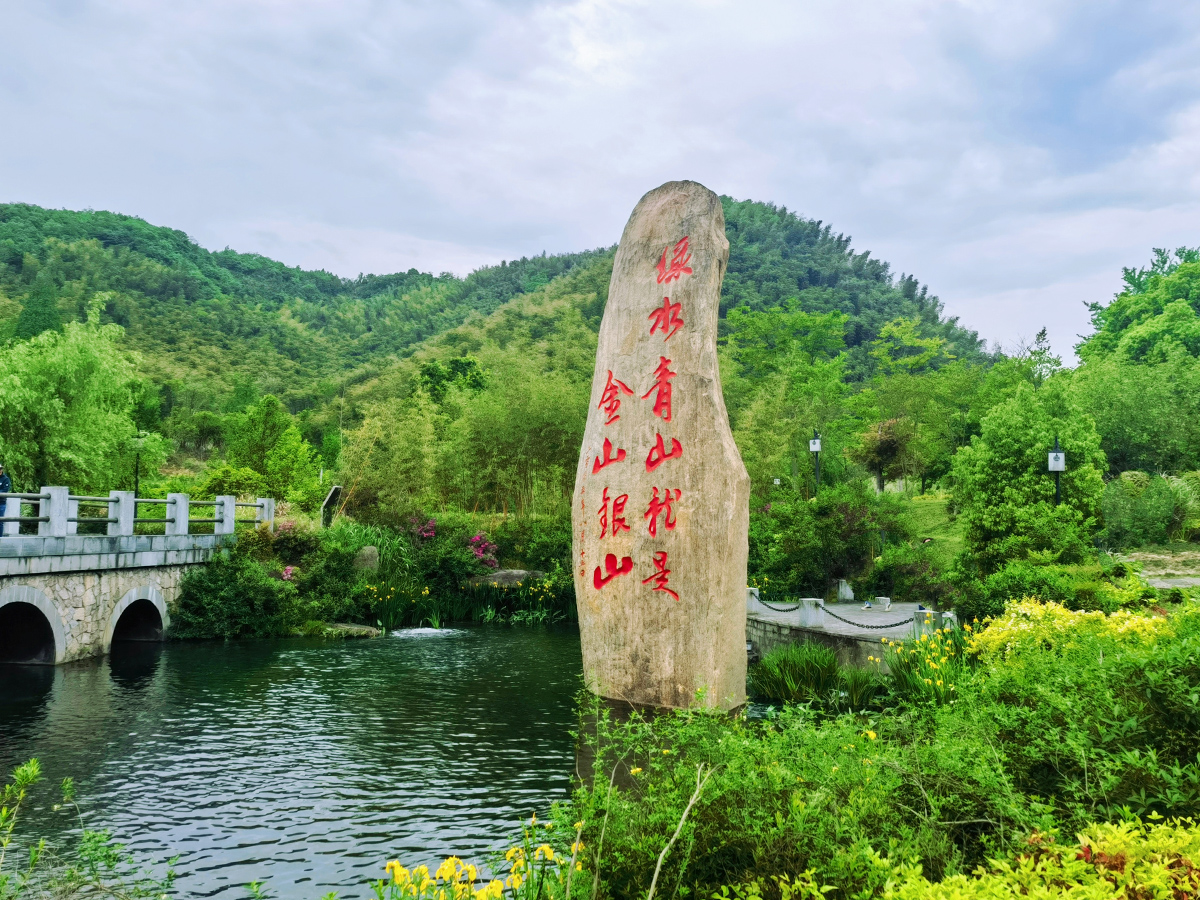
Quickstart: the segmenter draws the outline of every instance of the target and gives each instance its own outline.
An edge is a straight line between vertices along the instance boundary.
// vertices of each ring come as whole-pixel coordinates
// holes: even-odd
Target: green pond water
[[[344,898],[365,897],[387,858],[433,864],[451,853],[476,859],[501,846],[522,820],[567,796],[574,765],[574,694],[580,687],[581,655],[575,629],[465,628],[407,630],[374,640],[324,641],[301,639],[217,643],[125,644],[103,659],[57,667],[0,667],[0,763],[7,774],[18,763],[37,755],[49,783],[74,776],[88,827],[107,827],[141,859],[158,863],[178,854],[178,893],[184,896],[244,897],[243,885],[257,878],[278,898],[316,898],[333,889]],[[47,786],[31,816],[69,829],[71,820],[44,808],[54,799]]]

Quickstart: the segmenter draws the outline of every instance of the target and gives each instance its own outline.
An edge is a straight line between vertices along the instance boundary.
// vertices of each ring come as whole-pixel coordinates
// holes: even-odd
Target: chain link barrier
[[[860,628],[874,630],[888,629],[915,622],[915,615],[899,622],[881,625],[871,625],[852,621],[844,618],[832,612],[826,607],[824,607],[826,613],[836,619],[844,623]]]
[[[899,622],[879,625],[874,625],[857,622],[844,618],[831,611],[826,604],[818,604],[825,613],[842,622],[856,627],[868,630],[883,630],[898,627],[915,622],[915,615]],[[760,598],[756,601],[771,610],[782,613],[794,612],[802,608],[803,604],[799,603],[792,606],[784,607],[774,605]]]

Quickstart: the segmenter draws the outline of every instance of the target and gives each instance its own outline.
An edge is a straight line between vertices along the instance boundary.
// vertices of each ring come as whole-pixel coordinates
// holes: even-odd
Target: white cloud
[[[854,236],[855,245],[926,281],[964,323],[1009,344],[1045,325],[1064,354],[1087,323],[1081,300],[1105,300],[1119,283],[1120,267],[1147,261],[1150,247],[1200,242],[1200,8],[1181,4],[942,0],[705,2],[609,0],[566,2],[238,2],[163,4],[126,0],[39,7],[0,0],[0,11],[13,38],[0,60],[0,199],[133,212],[188,231],[210,246],[232,246],[346,274],[410,268],[460,271],[501,258],[610,244],[641,193],[668,179],[694,178],[723,193],[778,202]]]

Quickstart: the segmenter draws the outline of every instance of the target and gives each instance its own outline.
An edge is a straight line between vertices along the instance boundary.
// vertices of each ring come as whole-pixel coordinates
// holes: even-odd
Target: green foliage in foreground
[[[123,845],[113,842],[109,832],[83,829],[75,845],[65,848],[50,846],[45,839],[32,839],[29,828],[17,829],[25,817],[25,808],[32,800],[31,793],[42,780],[40,761],[35,758],[17,767],[0,795],[0,900],[72,900],[76,898],[113,898],[117,900],[161,900],[168,896],[174,877],[170,862],[164,876],[158,876],[140,868],[124,851]],[[52,805],[51,813],[73,812],[82,826],[82,815],[75,803],[73,779],[65,778],[61,784],[61,802]]]
[[[807,874],[833,898],[886,895],[902,881],[955,879],[1025,852],[1030,832],[1077,834],[1095,823],[1159,816],[1193,816],[1200,807],[1200,609],[1191,603],[1169,617],[1073,612],[1056,605],[1021,604],[974,640],[975,667],[959,667],[953,695],[917,700],[874,714],[837,714],[812,705],[788,706],[763,721],[693,711],[617,720],[601,708],[590,709],[598,724],[583,730],[596,754],[589,784],[555,811],[556,832],[583,821],[583,839],[607,897],[645,895],[657,863],[697,789],[697,771],[711,772],[662,865],[659,885],[664,894],[702,894],[779,875],[790,881]],[[940,666],[945,651],[924,657]],[[763,895],[780,895],[768,881]]]

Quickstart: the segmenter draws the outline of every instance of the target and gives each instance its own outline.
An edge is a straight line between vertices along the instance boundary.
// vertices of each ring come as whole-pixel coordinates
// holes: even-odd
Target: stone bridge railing
[[[36,493],[0,495],[0,663],[57,663],[107,653],[114,641],[162,639],[186,568],[208,562],[222,547],[233,543],[239,522],[274,528],[275,501],[268,497],[244,503],[229,495],[206,501],[193,501],[184,493],[169,493],[165,499],[136,498],[133,492],[113,491],[106,497],[72,495],[67,487],[49,486]],[[253,510],[253,518],[238,515],[240,510]]]
[[[222,496],[210,501],[190,500],[187,494],[171,493],[165,499],[137,498],[133,492],[112,491],[107,498],[71,494],[66,486],[46,486],[37,493],[1,493],[0,577],[45,572],[159,565],[200,561],[191,551],[210,551],[225,542],[223,536],[232,536],[239,520],[274,528],[275,499],[259,498],[254,502],[239,502],[235,496]],[[254,509],[254,519],[238,518],[239,509]],[[192,511],[213,511],[211,516],[195,516]],[[31,532],[36,525],[36,534],[20,533],[22,524]],[[162,514],[138,515],[142,510]],[[81,516],[81,510],[92,512]]]

